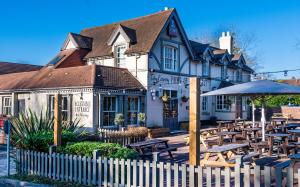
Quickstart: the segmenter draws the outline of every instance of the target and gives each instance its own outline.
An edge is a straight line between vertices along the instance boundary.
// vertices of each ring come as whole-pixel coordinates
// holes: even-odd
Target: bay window
[[[114,121],[116,113],[117,104],[116,99],[116,97],[104,97],[103,100],[103,126],[115,126]]]
[[[12,101],[11,97],[3,97],[3,102],[2,100],[3,105],[2,110],[2,114],[6,115],[10,115],[12,111]]]
[[[231,101],[229,97],[229,96],[222,95],[218,95],[217,97],[216,95],[216,110],[219,111],[230,111],[231,105]]]
[[[171,71],[177,71],[178,67],[178,49],[174,47],[170,46],[164,46],[163,51],[163,56],[164,70]]]

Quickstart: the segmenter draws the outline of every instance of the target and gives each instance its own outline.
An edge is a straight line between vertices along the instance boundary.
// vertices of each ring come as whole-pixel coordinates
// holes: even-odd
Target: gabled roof
[[[140,82],[126,69],[111,67],[95,65],[90,65],[88,66],[83,66],[64,68],[55,69],[52,67],[47,67],[39,71],[28,72],[22,73],[16,73],[4,75],[0,75],[0,91],[18,91],[33,90],[46,89],[69,88],[80,88],[85,87],[103,89],[124,89],[139,90],[144,88]]]
[[[69,49],[61,51],[51,60],[48,62],[47,66],[52,66],[55,68],[61,68],[77,66],[81,66],[86,64],[84,60],[83,61],[84,56],[90,51],[87,49],[82,49],[78,48],[80,49]]]
[[[126,42],[127,42],[131,44],[136,43],[136,31],[127,27],[123,26],[120,23],[118,26],[111,35],[107,43],[107,44],[111,46],[115,41],[119,35],[121,35],[125,38]]]
[[[83,36],[79,34],[73,33],[70,32],[67,37],[67,38],[64,43],[61,49],[61,50],[65,50],[69,42],[70,41],[74,42],[73,43],[76,47],[77,48],[88,49],[92,49],[92,43],[93,39],[89,37]]]
[[[42,68],[43,67],[38,65],[24,64],[19,63],[5,62],[0,62],[0,75],[5,74],[13,73],[24,72],[34,71],[38,70]]]

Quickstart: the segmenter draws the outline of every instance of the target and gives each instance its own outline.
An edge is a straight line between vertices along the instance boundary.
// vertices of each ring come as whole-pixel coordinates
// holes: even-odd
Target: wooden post
[[[200,163],[200,125],[201,127],[200,118],[200,78],[192,77],[194,78],[190,78],[190,90],[189,119],[189,163],[192,165],[199,165]]]
[[[62,98],[60,94],[56,94],[55,96],[54,103],[54,145],[56,146],[60,146],[61,144],[62,129],[61,125],[62,119],[61,109],[61,104]]]

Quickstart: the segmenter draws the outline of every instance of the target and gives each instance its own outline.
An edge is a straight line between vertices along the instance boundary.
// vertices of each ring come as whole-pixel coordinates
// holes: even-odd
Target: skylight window
[[[48,64],[49,65],[55,65],[64,57],[66,56],[64,55],[60,55],[62,56],[57,56],[51,60]]]

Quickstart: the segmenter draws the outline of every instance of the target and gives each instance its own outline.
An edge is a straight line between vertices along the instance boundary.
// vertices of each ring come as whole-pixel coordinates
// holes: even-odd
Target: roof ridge
[[[11,64],[24,65],[28,65],[35,66],[44,67],[41,65],[32,64],[26,63],[22,63],[14,62],[0,61],[0,63],[6,63]]]
[[[107,24],[102,25],[100,26],[96,26],[88,28],[82,29],[80,32],[80,33],[87,30],[95,29],[107,26],[119,24],[121,25],[121,23],[129,21],[135,21],[133,20],[143,19],[148,17],[155,16],[155,15],[164,13],[168,12],[172,12],[176,9],[175,8],[171,8],[167,10],[164,10],[150,14],[134,18],[132,18],[128,19],[115,22]],[[82,36],[84,36],[83,34]]]

